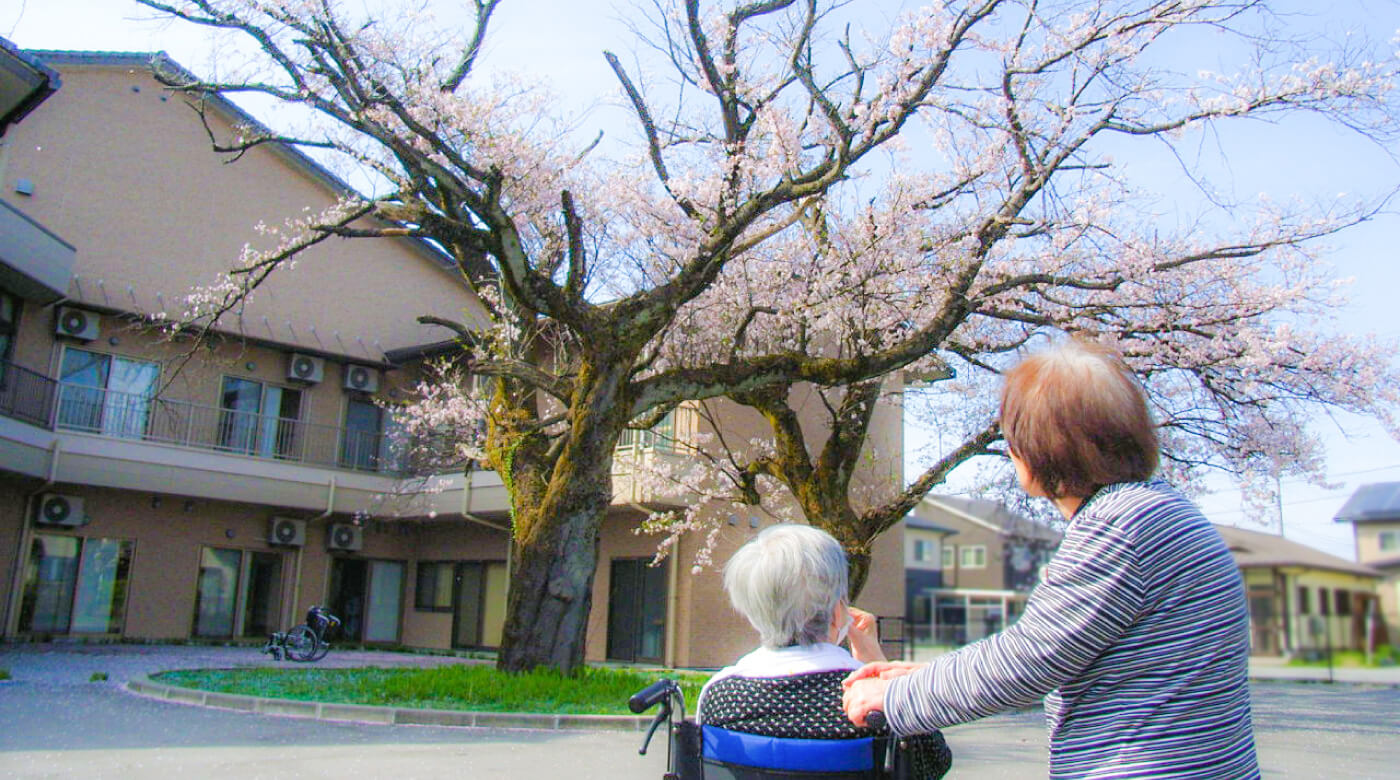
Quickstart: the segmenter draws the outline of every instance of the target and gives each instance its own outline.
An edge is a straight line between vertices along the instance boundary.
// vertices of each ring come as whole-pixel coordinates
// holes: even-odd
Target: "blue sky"
[[[1380,193],[1400,184],[1400,165],[1393,156],[1400,148],[1384,149],[1320,123],[1303,121],[1277,126],[1254,122],[1237,131],[1223,159],[1208,139],[1201,144],[1200,162],[1213,168],[1212,177],[1240,193],[1268,192],[1277,201],[1301,193]],[[627,37],[614,3],[586,0],[506,0],[495,21],[486,60],[508,68],[546,73],[562,95],[571,96],[578,110],[615,93],[615,82],[600,53],[611,46],[626,58]],[[21,0],[0,9],[0,34],[25,48],[143,51],[164,50],[186,67],[203,72],[210,66],[214,34],[188,25],[150,21],[152,13],[126,0]],[[1400,479],[1400,445],[1366,419],[1319,417],[1312,423],[1329,445],[1329,477],[1334,486],[1324,490],[1292,479],[1282,482],[1284,525],[1289,538],[1347,558],[1352,557],[1351,528],[1330,520],[1349,494],[1363,483]],[[1350,305],[1332,325],[1343,332],[1374,333],[1400,341],[1400,322],[1395,301],[1400,275],[1394,249],[1400,230],[1400,215],[1387,214],[1332,241],[1329,258],[1338,276],[1354,278]],[[1323,4],[1299,1],[1281,4],[1296,10],[1289,22],[1338,38],[1354,27],[1386,41],[1400,26],[1400,5],[1388,0],[1352,0]],[[1227,481],[1211,481],[1200,505],[1214,521],[1262,530],[1276,530],[1276,518],[1249,516]],[[1173,189],[1184,199],[1196,196],[1188,188]],[[921,434],[911,428],[910,438],[916,445]],[[611,121],[595,115],[599,125]],[[918,463],[907,464],[912,474]]]

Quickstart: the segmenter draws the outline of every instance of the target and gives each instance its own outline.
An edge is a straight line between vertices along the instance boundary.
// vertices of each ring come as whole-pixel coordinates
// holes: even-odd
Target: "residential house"
[[[1018,616],[1043,567],[1059,544],[1060,534],[1050,527],[1017,515],[995,501],[950,496],[927,496],[906,519],[906,538],[920,532],[927,545],[930,536],[937,534],[938,585],[918,585],[906,573],[908,612],[916,634],[942,644],[964,644],[998,631]],[[916,573],[918,583],[932,580],[927,572]]]
[[[294,272],[274,274],[226,327],[205,343],[165,336],[148,326],[163,313],[177,314],[191,288],[213,282],[263,224],[274,225],[335,203],[349,189],[339,178],[293,147],[262,144],[231,165],[213,153],[199,116],[151,77],[152,55],[84,52],[18,52],[7,46],[0,75],[0,370],[0,627],[6,637],[249,641],[294,623],[311,604],[328,604],[354,642],[442,649],[490,649],[499,644],[504,617],[510,539],[505,488],[495,473],[478,470],[442,476],[441,490],[415,492],[386,436],[394,421],[379,402],[404,397],[443,333],[415,321],[425,311],[477,316],[480,303],[433,246],[408,239],[326,241],[304,253]],[[702,540],[687,537],[666,565],[650,566],[657,539],[633,533],[644,511],[682,505],[686,497],[648,494],[628,475],[629,458],[676,457],[663,437],[636,436],[623,443],[613,507],[603,529],[585,657],[689,666],[725,665],[754,644],[751,631],[727,606],[716,569],[690,575],[688,563]],[[897,614],[903,602],[902,535],[895,531],[879,542],[862,605],[881,614]],[[204,103],[212,130],[221,137],[255,120],[229,101],[209,96]],[[715,554],[719,562],[767,521],[745,516],[724,527]],[[893,407],[877,415],[874,446],[883,452],[901,451],[899,414]],[[682,412],[671,422],[675,440],[693,439],[703,422]],[[763,421],[737,413],[723,422],[756,436]],[[897,463],[883,479],[899,485]]]
[[[1368,566],[1355,563],[1274,534],[1216,525],[1241,570],[1249,600],[1252,654],[1266,656],[1314,655],[1330,649],[1365,649],[1367,633],[1367,616],[1375,599],[1375,586],[1381,574]]]
[[[1400,481],[1364,485],[1358,488],[1334,517],[1334,521],[1351,523],[1353,527],[1354,548],[1357,561],[1379,572],[1382,578],[1377,587],[1379,616],[1386,628],[1392,642],[1400,641]]]

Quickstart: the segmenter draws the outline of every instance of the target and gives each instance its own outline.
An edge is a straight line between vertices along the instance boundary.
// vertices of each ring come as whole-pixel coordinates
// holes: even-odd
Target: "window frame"
[[[416,561],[414,575],[414,611],[421,612],[451,614],[454,610],[454,594],[458,561],[440,560]],[[431,579],[432,586],[432,603],[425,603],[424,574],[429,569],[436,571],[445,568],[448,586],[445,594],[438,593],[438,588],[442,582],[440,573],[435,574]],[[442,604],[442,595],[446,595],[446,603]]]
[[[964,545],[959,550],[959,568],[964,569],[987,569],[987,545]]]

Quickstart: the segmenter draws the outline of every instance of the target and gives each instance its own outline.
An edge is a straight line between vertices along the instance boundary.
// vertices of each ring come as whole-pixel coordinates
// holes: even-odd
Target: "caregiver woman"
[[[1033,703],[1044,696],[1050,735],[1049,775],[1053,778],[1258,777],[1246,676],[1249,648],[1248,612],[1240,573],[1219,534],[1194,505],[1166,483],[1152,478],[1158,462],[1157,441],[1142,389],[1120,357],[1100,347],[1072,341],[1027,359],[1006,373],[1000,422],[1021,487],[1030,495],[1049,498],[1069,522],[1064,538],[1018,622],[1005,630],[927,664],[871,663],[847,677],[843,701],[849,719],[861,726],[870,710],[884,710],[891,729],[899,735],[921,734]]]

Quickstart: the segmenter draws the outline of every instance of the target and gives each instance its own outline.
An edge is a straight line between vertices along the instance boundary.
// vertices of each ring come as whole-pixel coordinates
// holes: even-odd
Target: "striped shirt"
[[[1109,485],[1090,498],[1071,521],[1062,543],[1018,622],[1004,631],[942,657],[917,672],[891,681],[884,704],[892,730],[904,735],[926,732],[1030,704],[1044,696],[1050,739],[1050,778],[1258,778],[1247,683],[1249,643],[1248,612],[1241,576],[1219,533],[1188,500],[1162,481]]]

